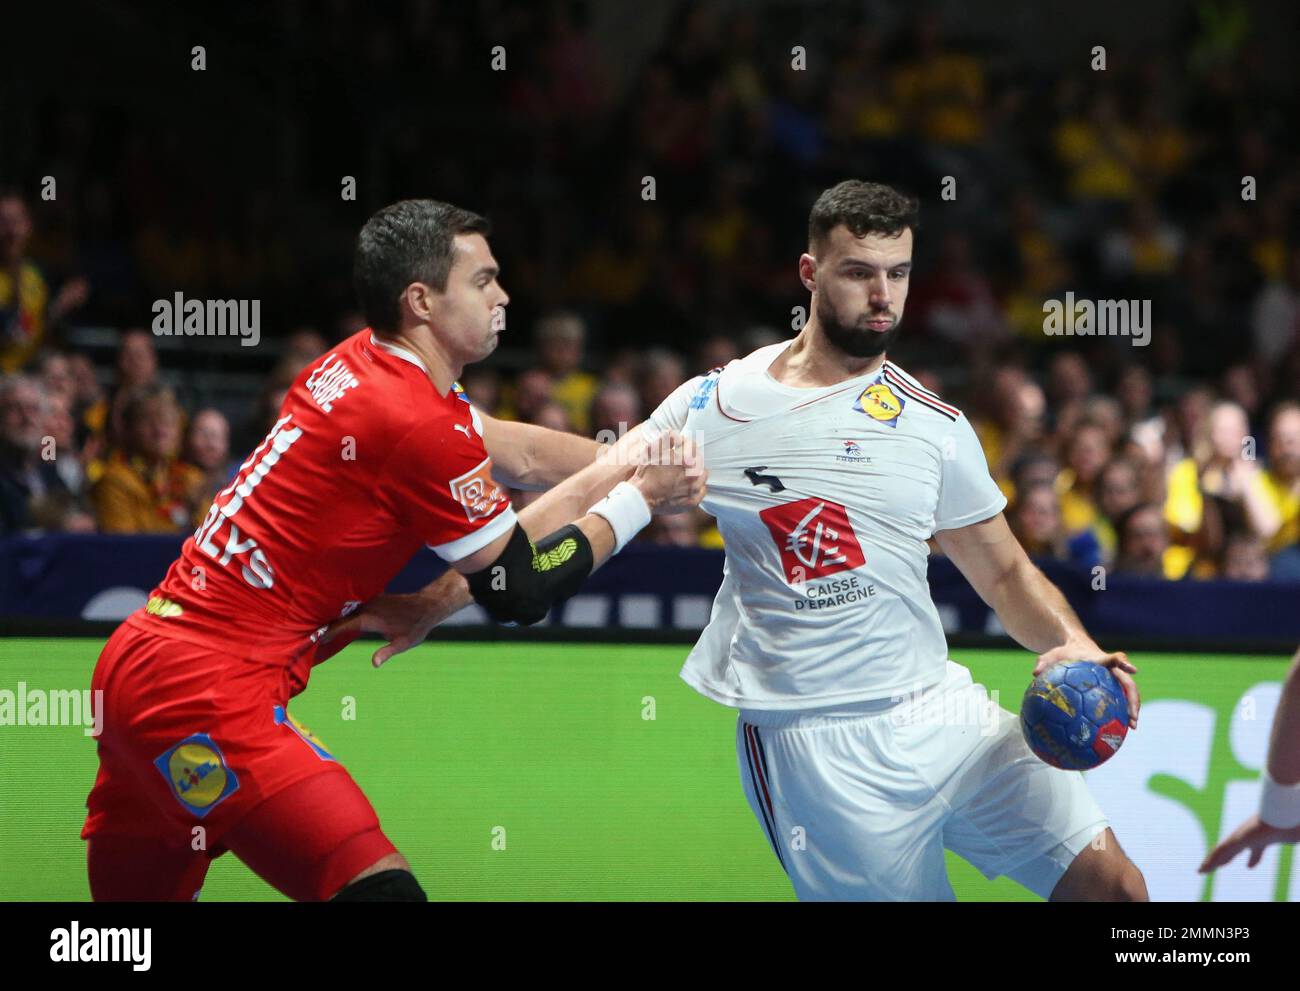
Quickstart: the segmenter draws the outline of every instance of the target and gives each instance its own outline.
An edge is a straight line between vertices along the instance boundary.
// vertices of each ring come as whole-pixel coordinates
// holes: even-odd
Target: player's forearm
[[[1285,682],[1273,723],[1267,766],[1269,774],[1278,784],[1289,785],[1300,783],[1300,651],[1297,651]]]
[[[997,583],[989,602],[1008,634],[1027,649],[1040,654],[1068,643],[1093,643],[1078,617],[1061,592],[1027,557],[1015,566]]]
[[[520,524],[534,541],[585,515],[588,508],[606,496],[615,485],[631,477],[635,466],[599,462],[588,464],[585,468],[562,481],[518,513]]]

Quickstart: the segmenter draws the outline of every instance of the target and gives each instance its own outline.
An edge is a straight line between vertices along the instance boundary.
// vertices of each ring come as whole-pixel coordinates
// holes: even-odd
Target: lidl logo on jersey
[[[896,428],[898,420],[905,406],[905,400],[894,392],[891,387],[880,381],[867,387],[855,401],[853,409],[864,413],[872,419],[889,425]]]
[[[759,514],[777,544],[787,581],[793,585],[801,585],[812,579],[860,567],[865,563],[865,557],[843,505],[829,500],[814,498],[805,499],[762,510]]]
[[[492,462],[490,456],[472,470],[450,481],[450,488],[453,498],[462,505],[466,513],[468,521],[472,522],[492,516],[499,504],[508,502],[508,498],[502,489],[492,478],[491,471]]]
[[[196,817],[203,818],[221,801],[239,788],[239,782],[233,771],[229,769],[220,750],[209,735],[197,732],[167,750],[153,762],[167,781],[179,802]]]

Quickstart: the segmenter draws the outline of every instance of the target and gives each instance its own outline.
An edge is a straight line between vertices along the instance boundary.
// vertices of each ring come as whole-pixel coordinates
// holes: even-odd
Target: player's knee
[[[427,896],[413,875],[409,870],[394,868],[371,873],[349,883],[333,897],[330,901],[343,902],[427,902]]]
[[[1084,882],[1072,900],[1115,903],[1122,902],[1144,902],[1149,900],[1144,877],[1138,868],[1126,858],[1122,858],[1122,863],[1113,866],[1107,865]]]
[[[1106,900],[1117,902],[1147,902],[1149,898],[1144,877],[1139,869],[1130,861],[1126,860],[1124,865],[1111,885],[1111,896]]]

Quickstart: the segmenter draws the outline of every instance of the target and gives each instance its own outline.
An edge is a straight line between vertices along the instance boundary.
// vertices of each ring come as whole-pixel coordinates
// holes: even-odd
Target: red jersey
[[[308,653],[324,626],[381,592],[418,549],[427,544],[446,561],[461,560],[509,531],[517,521],[506,492],[492,480],[492,463],[483,444],[481,420],[458,385],[440,396],[421,361],[409,351],[377,338],[366,328],[305,368],[291,385],[275,425],[214,502],[203,524],[188,541],[145,607],[127,620],[134,625],[179,639],[276,664],[312,663]]]

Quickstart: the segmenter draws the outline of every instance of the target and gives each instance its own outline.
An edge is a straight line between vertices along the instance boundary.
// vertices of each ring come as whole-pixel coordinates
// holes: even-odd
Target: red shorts
[[[211,859],[229,849],[291,897],[329,897],[356,874],[395,851],[353,779],[311,732],[287,715],[288,700],[301,686],[290,670],[148,632],[124,622],[107,642],[94,672],[91,690],[102,690],[103,729],[98,742],[99,771],[87,801],[88,814],[81,837],[92,841],[92,895],[114,897],[111,891],[95,892],[94,849],[130,849],[130,841],[146,840],[158,847]],[[268,877],[264,865],[277,865],[285,877]],[[121,871],[99,871],[101,878],[128,873],[124,864]],[[190,897],[194,889],[174,892],[176,897]]]

